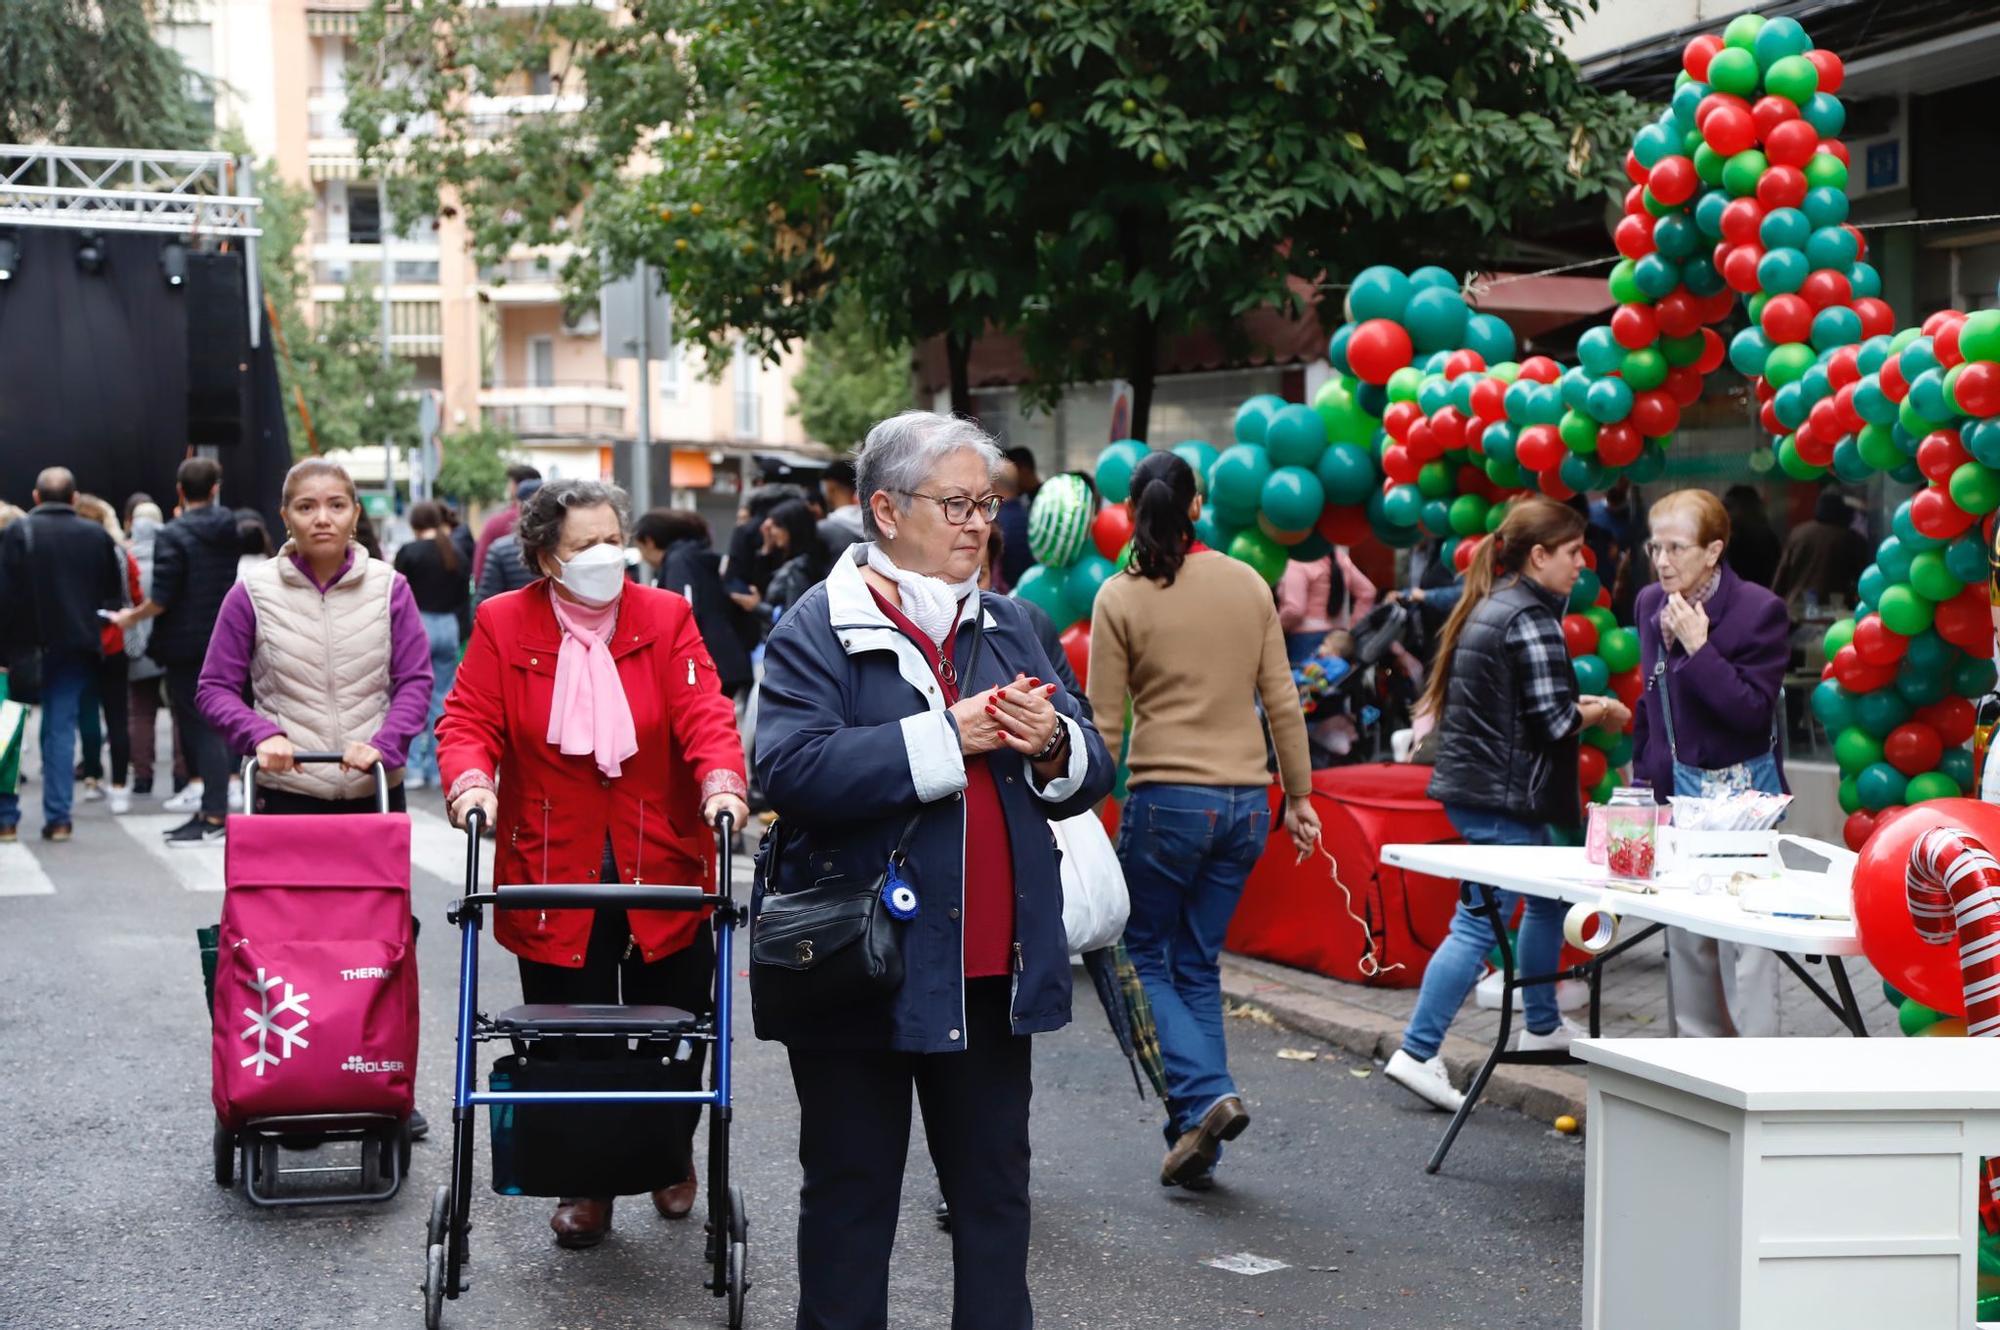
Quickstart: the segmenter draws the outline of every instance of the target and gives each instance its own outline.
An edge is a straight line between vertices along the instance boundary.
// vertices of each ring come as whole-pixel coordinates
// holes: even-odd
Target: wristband
[[[1042,762],[1052,760],[1061,752],[1068,742],[1068,727],[1059,720],[1049,742],[1038,752],[1030,758],[1030,762]]]

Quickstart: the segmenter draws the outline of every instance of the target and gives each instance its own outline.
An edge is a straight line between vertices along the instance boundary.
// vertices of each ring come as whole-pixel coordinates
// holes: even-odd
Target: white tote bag
[[[1130,903],[1122,868],[1111,840],[1101,821],[1092,812],[1049,823],[1060,851],[1063,917],[1071,955],[1080,955],[1112,945],[1121,939],[1129,917]]]

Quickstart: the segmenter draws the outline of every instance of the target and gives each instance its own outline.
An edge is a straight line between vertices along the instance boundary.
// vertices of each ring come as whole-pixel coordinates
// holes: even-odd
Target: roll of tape
[[[1572,946],[1588,954],[1595,955],[1607,950],[1614,943],[1618,927],[1618,917],[1604,907],[1577,903],[1566,914],[1563,929],[1565,939]],[[1602,920],[1601,926],[1593,927],[1593,922]]]

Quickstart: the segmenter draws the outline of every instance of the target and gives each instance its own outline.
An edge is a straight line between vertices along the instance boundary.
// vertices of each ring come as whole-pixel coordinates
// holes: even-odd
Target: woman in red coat
[[[626,582],[624,548],[626,497],[616,486],[582,480],[548,482],[522,508],[518,532],[522,555],[543,580],[484,602],[436,731],[451,820],[462,827],[471,809],[481,807],[499,835],[494,880],[500,883],[615,882],[711,885],[713,840],[703,827],[726,814],[746,818],[744,761],[732,714],[687,600],[676,594]],[[658,1003],[702,1013],[711,1006],[715,951],[702,915],[598,910],[495,913],[494,936],[519,958],[524,1001],[531,1003]],[[559,1246],[582,1247],[596,1244],[610,1228],[613,1197],[562,1198],[551,1222]],[[694,1205],[696,1184],[692,1169],[684,1182],[653,1192],[654,1204],[666,1218],[685,1218]]]

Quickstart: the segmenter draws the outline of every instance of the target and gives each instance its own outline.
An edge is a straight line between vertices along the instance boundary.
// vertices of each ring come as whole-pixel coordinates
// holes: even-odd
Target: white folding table
[[[1606,868],[1589,863],[1578,847],[1394,844],[1383,847],[1383,860],[1408,870],[1469,883],[1478,889],[1477,909],[1491,922],[1502,958],[1503,987],[1499,1027],[1493,1047],[1425,1169],[1436,1173],[1499,1063],[1569,1064],[1578,1060],[1563,1051],[1520,1052],[1508,1050],[1516,990],[1575,977],[1590,985],[1590,1035],[1598,1036],[1602,966],[1665,927],[1676,927],[1721,941],[1769,948],[1854,1035],[1866,1036],[1866,1026],[1841,959],[1862,953],[1853,921],[1778,917],[1744,911],[1734,895],[1721,891],[1704,894],[1670,886],[1647,893],[1608,886]],[[1492,889],[1602,908],[1620,918],[1645,925],[1584,963],[1546,975],[1518,976],[1508,928]],[[1799,960],[1802,955],[1807,963],[1825,962],[1836,990],[1831,994]],[[1662,877],[1664,882],[1686,881],[1685,870]]]

